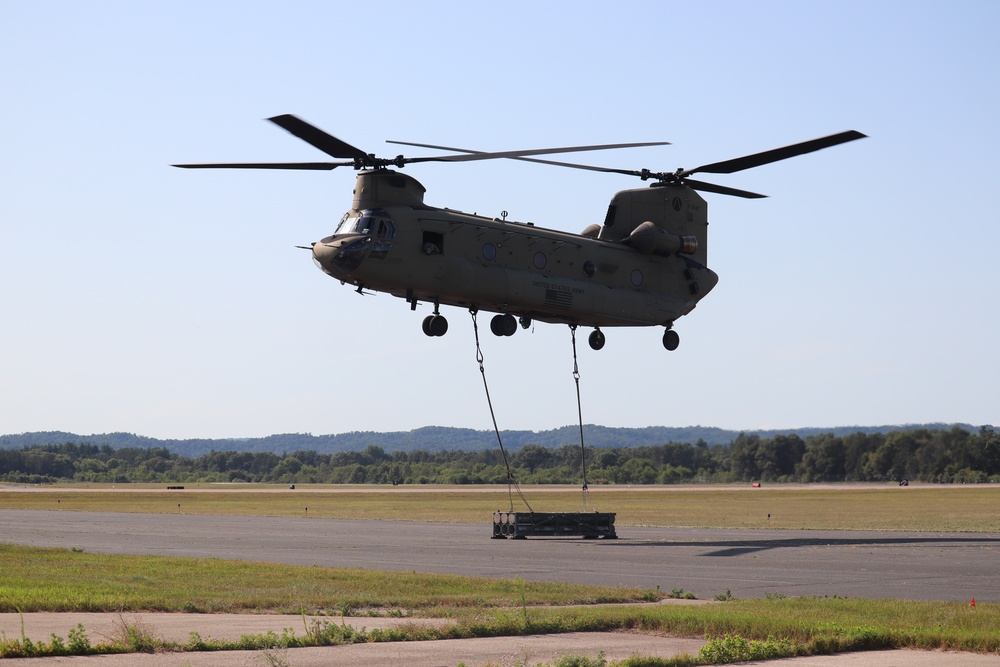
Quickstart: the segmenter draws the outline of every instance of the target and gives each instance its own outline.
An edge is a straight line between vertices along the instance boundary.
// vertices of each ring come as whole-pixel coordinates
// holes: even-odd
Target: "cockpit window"
[[[346,213],[342,219],[335,233],[340,234],[354,233],[365,234],[373,234],[377,233],[381,236],[385,236],[388,231],[388,238],[391,238],[394,230],[390,215],[384,209],[366,209],[355,214]]]
[[[356,217],[352,217],[349,213],[345,213],[334,233],[335,235],[350,232],[356,221]]]

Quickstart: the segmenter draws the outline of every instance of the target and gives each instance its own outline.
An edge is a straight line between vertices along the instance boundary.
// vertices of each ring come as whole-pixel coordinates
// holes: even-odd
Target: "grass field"
[[[1000,486],[986,485],[952,486],[775,486],[756,489],[745,487],[592,487],[586,508],[579,488],[523,488],[529,503],[536,511],[578,511],[595,509],[616,513],[617,526],[929,531],[934,532],[1000,532]],[[274,516],[483,523],[498,509],[510,509],[507,487],[300,487],[294,490],[277,486],[248,488],[244,485],[203,485],[168,491],[163,487],[119,487],[61,488],[46,488],[17,492],[13,486],[0,486],[0,509],[32,509]],[[526,511],[515,494],[515,510]]]
[[[343,614],[351,610],[419,610],[578,604],[625,603],[658,599],[656,592],[619,588],[453,576],[437,576],[352,568],[308,567],[207,558],[141,557],[94,554],[62,549],[41,549],[0,544],[0,612],[69,611],[134,611],[234,613],[255,612]]]

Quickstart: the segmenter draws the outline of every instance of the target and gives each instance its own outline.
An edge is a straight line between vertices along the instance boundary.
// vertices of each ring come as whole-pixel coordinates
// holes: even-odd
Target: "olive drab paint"
[[[672,325],[689,312],[717,285],[719,278],[708,266],[708,206],[697,190],[754,199],[764,195],[689,179],[693,173],[732,173],[862,138],[861,132],[849,131],[692,169],[670,172],[632,171],[544,160],[526,156],[658,145],[666,142],[586,146],[491,153],[422,144],[404,144],[459,152],[446,156],[377,158],[293,116],[285,115],[268,119],[341,162],[184,164],[179,167],[328,170],[347,165],[358,171],[351,206],[332,233],[311,245],[312,256],[323,272],[360,292],[381,292],[405,299],[413,311],[420,302],[433,304],[433,314],[423,318],[422,329],[427,336],[444,336],[449,326],[439,307],[450,306],[496,313],[490,328],[497,336],[508,336],[536,321],[594,328],[588,342],[596,350],[606,343],[601,327],[649,326],[664,327],[662,343],[667,350],[677,349],[679,338]],[[425,204],[425,187],[411,176],[398,172],[406,164],[431,161],[456,162],[500,158],[514,159],[566,167],[632,175],[655,182],[648,186],[614,193],[602,225],[590,224],[580,234],[545,228],[532,223],[486,217]]]

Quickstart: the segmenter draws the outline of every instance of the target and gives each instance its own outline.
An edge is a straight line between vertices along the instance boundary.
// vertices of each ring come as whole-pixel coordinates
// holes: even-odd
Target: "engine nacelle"
[[[670,234],[650,221],[645,221],[636,227],[629,235],[627,241],[637,249],[645,254],[686,254],[690,255],[696,253],[698,249],[698,240],[695,236]]]

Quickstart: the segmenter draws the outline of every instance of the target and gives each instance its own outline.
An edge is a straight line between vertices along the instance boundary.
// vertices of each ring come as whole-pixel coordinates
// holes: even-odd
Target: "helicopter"
[[[357,172],[352,204],[333,233],[307,246],[320,270],[361,294],[380,291],[404,299],[414,311],[420,302],[433,304],[433,312],[422,320],[423,333],[434,338],[447,334],[448,321],[439,308],[450,306],[495,313],[489,325],[495,336],[510,336],[536,321],[594,328],[587,341],[592,349],[601,350],[606,342],[604,327],[663,326],[662,346],[669,351],[677,349],[681,338],[673,328],[675,321],[691,312],[720,280],[707,265],[707,203],[697,191],[756,199],[765,195],[691,179],[695,173],[730,174],[866,137],[852,130],[738,158],[670,172],[610,168],[542,159],[531,156],[662,145],[667,141],[494,152],[396,141],[390,143],[453,153],[439,156],[379,158],[347,143],[291,114],[266,119],[340,162],[225,163],[177,164],[172,166],[191,169],[221,168],[319,170],[351,167]],[[591,224],[577,234],[506,219],[506,211],[498,219],[425,204],[425,188],[418,180],[397,170],[408,164],[424,162],[463,162],[487,159],[513,159],[563,167],[634,176],[653,183],[648,187],[620,191],[613,195],[602,225]]]

